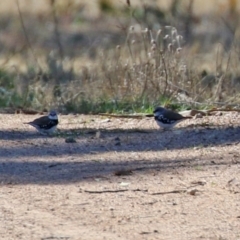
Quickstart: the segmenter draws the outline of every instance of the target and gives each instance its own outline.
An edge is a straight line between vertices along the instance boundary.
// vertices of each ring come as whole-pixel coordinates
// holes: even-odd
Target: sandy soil
[[[0,115],[1,126],[0,135],[0,239],[157,239],[210,239],[214,240],[233,239],[240,239],[240,114],[235,111],[197,119],[187,120],[179,125],[172,131],[160,131],[153,119],[123,119],[78,115],[60,115],[59,133],[52,137],[46,137],[39,134],[30,126],[22,124],[37,117],[33,115]]]

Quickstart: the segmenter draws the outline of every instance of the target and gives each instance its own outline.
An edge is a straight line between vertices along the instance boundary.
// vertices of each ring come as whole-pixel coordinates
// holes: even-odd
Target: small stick
[[[136,115],[120,114],[112,114],[104,113],[100,113],[96,115],[109,117],[122,118],[131,118],[136,119],[148,117],[152,117],[155,115],[151,114],[142,114]]]
[[[187,191],[183,189],[181,190],[175,190],[171,191],[161,192],[152,193],[151,195],[161,195],[165,194],[178,193],[183,193]]]
[[[144,189],[145,190],[137,189],[119,189],[115,190],[110,190],[96,191],[88,190],[84,190],[84,192],[94,194],[110,193],[124,192],[129,191],[136,192],[140,191],[138,192],[148,192],[148,190]]]
[[[98,191],[84,190],[84,192],[94,194],[110,193],[124,192],[129,191],[128,189],[127,189],[121,189],[117,190],[110,190]]]

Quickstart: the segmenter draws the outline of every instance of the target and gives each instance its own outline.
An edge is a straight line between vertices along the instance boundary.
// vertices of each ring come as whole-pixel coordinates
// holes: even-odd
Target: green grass
[[[65,106],[67,112],[75,112],[88,114],[89,113],[95,114],[100,113],[126,113],[130,114],[137,113],[152,113],[153,111],[153,106],[154,104],[144,101],[144,99],[137,100],[133,102],[134,101],[127,101],[121,100],[123,101],[104,100],[102,99],[95,102],[93,101],[88,101],[84,99],[82,99],[78,104],[71,102],[73,103],[69,103]]]

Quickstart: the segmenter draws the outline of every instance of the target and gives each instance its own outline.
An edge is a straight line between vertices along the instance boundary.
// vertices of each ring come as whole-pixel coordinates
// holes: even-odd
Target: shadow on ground
[[[228,165],[230,161],[221,161],[216,163],[213,159],[204,160],[200,163],[193,158],[185,158],[177,160],[169,160],[164,159],[148,160],[126,161],[113,162],[107,161],[84,161],[62,162],[57,161],[51,162],[40,162],[36,161],[26,162],[16,162],[10,161],[6,163],[1,163],[0,174],[1,175],[0,180],[1,184],[38,184],[42,185],[49,184],[69,184],[84,181],[92,181],[96,178],[100,178],[107,179],[113,177],[119,178],[116,176],[116,172],[124,170],[131,173],[130,175],[134,177],[135,174],[148,174],[152,170],[160,172],[171,172],[177,169],[192,167],[196,167],[196,171],[200,168],[206,166],[210,167],[211,166]]]
[[[149,159],[138,157],[138,160],[130,157],[131,153],[155,153],[167,150],[190,149],[196,147],[204,149],[206,147],[213,146],[239,145],[240,136],[240,127],[230,127],[226,128],[179,129],[165,132],[153,130],[142,131],[141,129],[129,130],[118,129],[110,130],[101,130],[101,134],[100,138],[95,137],[96,130],[86,129],[79,129],[74,131],[81,133],[78,136],[74,135],[76,139],[77,143],[66,143],[65,139],[69,132],[65,130],[60,131],[62,135],[53,137],[45,137],[41,136],[37,133],[15,132],[0,132],[1,145],[0,150],[0,181],[4,184],[68,184],[73,182],[77,182],[99,176],[112,176],[116,170],[124,168],[130,169],[136,172],[146,173],[150,170],[169,171],[175,168],[213,165],[220,164],[229,164],[229,162],[219,161],[208,159],[200,162],[192,157],[187,157],[176,159],[159,158],[156,154],[150,155]],[[107,153],[116,153],[116,159],[113,161],[108,157]],[[120,153],[125,153],[125,157],[121,159],[117,159]],[[98,154],[106,153],[103,160],[101,156],[97,161]],[[13,144],[3,145],[8,141],[12,141]]]
[[[0,159],[15,156],[21,157],[24,156],[39,156],[39,154],[43,156],[61,156],[71,154],[88,154],[95,150],[99,153],[113,151],[151,151],[149,150],[155,151],[181,149],[190,148],[198,146],[204,147],[215,146],[238,143],[240,140],[240,127],[228,127],[220,128],[210,127],[208,128],[201,128],[195,129],[179,128],[172,131],[151,130],[133,129],[114,129],[110,130],[102,129],[90,129],[86,128],[82,129],[67,130],[61,129],[60,135],[52,136],[48,136],[42,135],[37,132],[32,132],[32,133],[20,131],[0,131],[0,140],[13,141],[17,144],[13,146],[7,147],[3,144],[0,148]],[[70,137],[73,138],[78,142],[74,143],[66,143],[66,138]],[[101,133],[100,137],[96,137],[96,131],[102,132]],[[21,144],[25,141],[24,150]],[[68,146],[72,144],[72,148]],[[67,150],[71,148],[70,152]]]

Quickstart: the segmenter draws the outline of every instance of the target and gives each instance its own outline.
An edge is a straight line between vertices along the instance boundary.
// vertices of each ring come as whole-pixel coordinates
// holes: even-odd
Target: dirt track
[[[46,137],[39,135],[31,126],[21,124],[38,116],[24,115],[1,115],[0,144],[0,239],[170,239],[217,239],[240,239],[240,113],[233,112],[217,116],[205,117],[201,119],[188,120],[181,124],[172,132],[161,132],[152,119],[110,119],[93,116],[75,115],[60,116],[59,134],[54,137]],[[77,143],[65,143],[67,136],[73,136]]]

